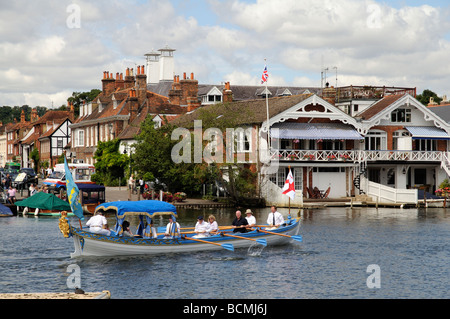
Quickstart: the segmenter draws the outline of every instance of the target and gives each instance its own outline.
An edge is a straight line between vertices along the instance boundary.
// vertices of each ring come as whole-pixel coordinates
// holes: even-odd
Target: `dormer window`
[[[273,94],[266,88],[264,88],[264,89],[259,95],[263,98],[269,97]]]
[[[411,121],[411,111],[410,109],[406,109],[401,108],[394,110],[391,114],[391,122],[398,123],[412,122]]]
[[[278,94],[278,96],[291,96],[292,94],[289,89],[286,88],[285,90],[280,90]]]

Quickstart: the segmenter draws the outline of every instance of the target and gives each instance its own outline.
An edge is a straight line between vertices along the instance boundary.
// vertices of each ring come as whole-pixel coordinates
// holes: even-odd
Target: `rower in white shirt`
[[[275,206],[271,206],[271,214],[270,212],[266,223],[274,227],[271,228],[275,228],[278,227],[284,223],[284,219],[282,215],[277,211],[277,207]]]
[[[111,232],[110,231],[107,222],[106,218],[103,215],[101,211],[99,211],[96,215],[90,218],[86,224],[86,226],[87,226],[91,227],[89,228],[90,232],[109,236]]]
[[[207,237],[209,236],[210,228],[209,223],[208,223],[203,220],[203,216],[199,216],[198,218],[198,222],[196,223],[194,232],[197,234],[192,238],[202,238]]]

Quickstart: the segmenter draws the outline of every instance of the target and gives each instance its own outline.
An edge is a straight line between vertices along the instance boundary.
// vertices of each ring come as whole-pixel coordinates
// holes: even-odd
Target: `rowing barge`
[[[294,240],[301,241],[301,236],[298,235],[300,223],[299,218],[293,218],[285,225],[269,231],[266,226],[259,226],[255,229],[246,233],[233,233],[231,229],[222,231],[218,234],[199,239],[190,232],[183,234],[179,237],[165,238],[164,233],[166,227],[152,227],[152,219],[157,216],[166,215],[172,216],[174,220],[177,218],[176,207],[169,203],[153,200],[144,200],[140,201],[122,201],[105,203],[96,207],[95,214],[100,212],[106,215],[113,213],[116,218],[116,225],[110,236],[91,232],[84,228],[78,228],[71,225],[65,216],[61,217],[59,225],[61,231],[65,237],[73,237],[75,250],[71,255],[72,258],[80,256],[118,256],[141,255],[150,255],[170,253],[179,253],[226,249],[232,251],[236,248],[245,248],[258,243],[264,245],[280,245],[288,243]],[[126,217],[138,215],[140,222],[137,228],[137,236],[123,236],[122,224]]]

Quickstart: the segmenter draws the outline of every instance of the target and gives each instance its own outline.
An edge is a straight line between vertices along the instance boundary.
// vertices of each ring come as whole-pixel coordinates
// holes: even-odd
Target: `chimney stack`
[[[194,79],[194,73],[191,73],[191,77],[190,78],[186,78],[186,72],[184,72],[183,76],[183,80],[179,81],[180,88],[182,92],[182,98],[180,102],[181,107],[182,106],[187,106],[188,104],[188,97],[193,98],[198,101],[198,81]]]
[[[174,75],[174,79],[171,90],[169,92],[169,100],[171,104],[175,105],[179,105],[181,104],[182,96],[182,92],[179,77],[178,75]]]
[[[113,77],[113,73],[109,74],[109,72],[105,71],[104,74],[104,76],[102,80],[102,91],[104,96],[108,96],[115,91],[115,81]]]
[[[117,73],[116,76],[115,86],[116,90],[119,90],[124,89],[125,84],[123,78],[123,74],[121,73]]]
[[[328,82],[327,85],[323,90],[322,96],[324,100],[333,105],[335,105],[336,95],[336,90],[333,86],[329,87],[328,86]]]
[[[131,88],[135,86],[135,77],[131,74],[133,73],[133,69],[127,68],[126,70],[126,74],[124,82],[124,88],[127,89]]]
[[[140,66],[138,66],[138,73],[136,76],[136,84],[138,92],[138,102],[139,106],[143,104],[146,98],[147,92],[147,76],[144,71],[144,65]]]
[[[230,82],[225,82],[225,86],[223,90],[223,103],[229,103],[233,101],[233,97],[230,85]]]
[[[137,91],[133,88],[131,88],[128,93],[128,100],[127,104],[129,108],[129,115],[130,113],[129,123],[133,122],[137,115],[138,111],[138,100],[136,92]]]

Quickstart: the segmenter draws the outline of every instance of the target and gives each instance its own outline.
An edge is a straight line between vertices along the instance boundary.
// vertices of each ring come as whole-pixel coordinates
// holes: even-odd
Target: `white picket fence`
[[[365,178],[361,177],[361,182],[363,186],[366,190],[366,194],[371,197],[375,201],[381,203],[388,203],[411,204],[418,204],[418,189],[398,189],[383,185],[373,182],[369,181]]]

